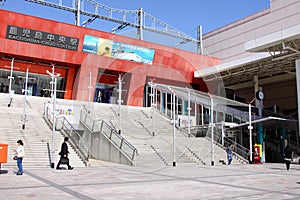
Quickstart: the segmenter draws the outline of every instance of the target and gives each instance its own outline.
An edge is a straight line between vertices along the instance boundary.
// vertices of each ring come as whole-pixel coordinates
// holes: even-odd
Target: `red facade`
[[[206,84],[199,79],[193,79],[194,71],[221,63],[219,59],[214,58],[164,46],[131,38],[63,23],[21,14],[3,10],[0,10],[0,68],[4,69],[6,66],[10,66],[11,58],[15,58],[15,66],[21,71],[25,71],[26,67],[30,66],[30,72],[40,74],[46,74],[46,70],[51,71],[51,63],[56,65],[55,72],[60,73],[66,80],[65,88],[66,92],[64,98],[68,99],[83,100],[88,100],[89,73],[92,72],[92,85],[95,90],[97,83],[110,84],[115,84],[116,77],[103,72],[112,72],[115,74],[122,74],[123,80],[127,86],[127,101],[123,104],[138,106],[142,106],[144,94],[145,84],[151,79],[156,78],[154,82],[158,82],[168,84],[191,84],[198,89],[207,90]],[[151,49],[155,51],[152,65],[118,59],[99,55],[86,53],[82,51],[84,38],[85,35],[93,36],[114,41]],[[9,39],[7,37],[8,25],[37,31],[65,36],[72,38],[78,38],[78,47],[77,51],[48,46]]]

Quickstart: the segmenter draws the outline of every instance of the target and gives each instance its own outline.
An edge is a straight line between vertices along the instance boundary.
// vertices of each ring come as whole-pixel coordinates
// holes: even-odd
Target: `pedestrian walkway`
[[[284,163],[271,164],[249,165],[227,165],[221,166],[183,165],[178,165],[175,167],[133,167],[99,162],[98,166],[78,168],[71,170],[39,169],[35,168],[30,169],[24,166],[25,172],[23,176],[15,176],[16,168],[5,168],[5,163],[2,167],[2,172],[7,171],[7,173],[0,175],[1,184],[0,187],[0,199],[7,200],[14,199],[20,199],[24,200],[29,199],[57,200],[62,199],[100,199],[115,200],[137,199],[148,200],[185,199],[183,200],[196,199],[214,200],[221,199],[249,200],[272,199],[276,200],[287,199],[300,199],[300,165],[292,165],[290,171],[286,171]]]

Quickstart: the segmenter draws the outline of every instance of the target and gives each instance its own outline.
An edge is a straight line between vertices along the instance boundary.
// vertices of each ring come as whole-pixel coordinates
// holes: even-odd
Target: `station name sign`
[[[24,28],[16,26],[7,25],[6,39],[7,38],[8,39],[31,43],[36,44],[38,44],[52,47],[65,49],[77,51],[78,47],[79,39],[77,38],[70,37],[41,31]]]

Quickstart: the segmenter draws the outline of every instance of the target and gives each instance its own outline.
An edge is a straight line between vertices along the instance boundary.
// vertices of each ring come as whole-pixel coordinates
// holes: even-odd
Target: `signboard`
[[[56,104],[55,115],[56,117],[60,116],[61,117],[63,116],[64,117],[72,124],[79,124],[80,114],[82,106],[80,105],[70,105]],[[46,105],[44,108],[44,112],[51,117],[52,117],[53,113],[53,104],[51,103],[46,103]],[[57,118],[59,119],[57,120],[61,120],[61,118]]]
[[[184,115],[178,115],[178,122],[180,127],[188,127],[188,116]],[[190,126],[196,126],[196,117],[194,116],[190,116]]]
[[[155,50],[146,48],[128,44],[117,42],[110,40],[105,39],[87,35],[85,35],[83,44],[83,48],[82,50],[83,52],[95,54],[114,58],[136,62],[152,65],[154,56],[154,51]]]
[[[18,41],[30,43],[43,45],[58,48],[77,51],[78,47],[79,39],[77,38],[70,37],[41,31],[24,28],[16,26],[7,25],[7,29],[6,36],[7,39],[16,40]]]

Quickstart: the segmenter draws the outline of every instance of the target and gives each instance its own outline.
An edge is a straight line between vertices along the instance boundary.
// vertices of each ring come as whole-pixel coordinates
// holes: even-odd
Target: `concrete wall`
[[[116,163],[128,165],[132,165],[132,163],[130,159],[120,151],[119,150],[109,139],[105,137],[102,133],[98,132],[91,133],[86,129],[82,137],[89,141],[85,141],[90,147],[90,158],[100,160]],[[82,127],[86,127],[83,124]]]
[[[203,36],[203,40],[204,54],[218,58],[222,59],[222,63],[224,63],[235,60],[243,58],[248,56],[252,53],[245,52],[244,47],[245,42],[288,28],[299,24],[300,14],[300,0],[270,0],[270,8],[267,9],[253,15],[247,17],[235,22],[208,33]]]

